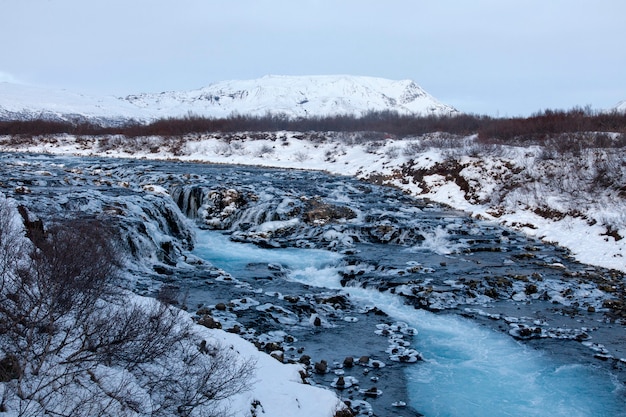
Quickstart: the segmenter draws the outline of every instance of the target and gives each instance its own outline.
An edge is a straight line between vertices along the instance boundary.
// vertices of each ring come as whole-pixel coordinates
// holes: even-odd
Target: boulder
[[[210,329],[221,329],[222,327],[221,323],[213,318],[212,316],[208,315],[204,315],[198,319],[197,324],[201,325]]]
[[[320,374],[324,374],[327,373],[328,369],[328,366],[326,361],[324,360],[319,361],[321,362],[316,362],[314,365],[314,369],[316,373]]]
[[[378,390],[375,386],[371,388],[366,390],[361,390],[360,392],[366,396],[366,397],[375,398],[381,395],[382,395],[382,391]]]
[[[346,368],[352,368],[354,365],[354,358],[350,356],[351,357],[346,357],[343,362],[343,366]]]
[[[334,220],[345,219],[352,219],[356,217],[356,213],[348,207],[332,205],[324,202],[318,198],[314,198],[306,201],[305,210],[302,217],[305,222],[309,224],[320,225],[326,224]]]

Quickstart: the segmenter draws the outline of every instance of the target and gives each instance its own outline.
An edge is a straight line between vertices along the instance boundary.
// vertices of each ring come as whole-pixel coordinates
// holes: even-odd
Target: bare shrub
[[[19,221],[19,217],[15,216],[16,209],[10,200],[7,200],[5,196],[0,193],[0,278],[0,292],[2,292],[5,283],[5,279],[9,274],[17,269],[17,265],[22,253],[26,251],[26,243],[23,238],[24,234],[23,226]]]
[[[215,153],[219,155],[227,157],[231,156],[233,152],[232,153],[231,145],[228,143],[218,143],[215,147]]]
[[[112,126],[100,125],[83,120],[67,121],[54,121],[39,119],[24,121],[0,121],[0,135],[10,135],[16,140],[20,137],[27,139],[38,135],[67,133],[77,135],[111,135],[122,134],[128,138],[156,136],[165,137],[182,137],[191,133],[218,132],[222,134],[237,132],[248,132],[249,139],[259,139],[252,132],[277,132],[284,131],[317,132],[318,136],[311,136],[311,140],[325,140],[323,132],[353,132],[347,138],[353,143],[361,143],[390,136],[400,137],[417,136],[435,132],[442,132],[463,136],[478,133],[480,140],[486,143],[503,143],[523,145],[542,143],[546,138],[564,133],[583,132],[608,132],[623,133],[626,126],[626,112],[595,112],[588,108],[575,107],[569,110],[544,110],[527,117],[501,118],[468,114],[428,116],[402,115],[392,111],[369,112],[359,117],[350,115],[340,115],[321,117],[291,118],[283,114],[278,115],[268,114],[261,116],[235,115],[225,118],[209,118],[190,114],[184,117],[159,119],[147,124],[131,121]],[[616,146],[607,142],[598,142],[598,146]]]
[[[371,141],[366,143],[365,150],[368,153],[374,154],[384,145],[382,141]]]
[[[229,414],[227,408],[218,404],[238,393],[250,390],[256,364],[252,360],[241,361],[236,351],[230,347],[215,343],[209,343],[204,340],[198,345],[187,345],[182,352],[182,366],[175,368],[167,368],[170,374],[154,374],[146,381],[149,387],[153,387],[160,392],[168,393],[156,415],[168,416],[173,415],[189,416],[196,407],[202,406],[206,416],[219,417]]]
[[[304,162],[310,159],[310,155],[303,151],[299,151],[294,154],[296,161],[300,162]]]
[[[246,153],[246,148],[243,141],[234,141],[230,143],[230,146],[233,152],[242,155]]]
[[[186,142],[183,137],[172,137],[167,143],[167,148],[170,153],[175,156],[181,156],[185,154],[185,148]]]
[[[389,159],[396,159],[400,154],[400,148],[396,146],[393,146],[386,149],[385,154]]]
[[[275,151],[275,150],[272,146],[265,144],[264,144],[256,151],[255,156],[258,157],[263,157],[267,155],[272,155]]]
[[[112,231],[96,219],[72,220],[71,225],[60,223],[48,229],[45,239],[40,237],[33,242],[38,250],[31,254],[32,266],[26,273],[36,280],[42,291],[54,299],[60,314],[75,308],[85,309],[94,304],[96,300],[109,296],[117,287],[118,272],[121,262],[118,249],[114,243]]]
[[[466,155],[473,157],[485,157],[489,156],[493,157],[502,156],[504,152],[503,151],[503,146],[496,144],[488,144],[477,142],[473,142],[475,143],[466,144],[464,148],[462,148],[462,152]]]
[[[123,416],[146,412],[153,416],[189,415],[201,405],[203,415],[225,415],[219,401],[248,388],[254,368],[254,362],[239,359],[233,350],[202,339],[194,333],[191,320],[180,310],[155,300],[137,298],[117,288],[120,260],[112,232],[102,223],[92,219],[59,221],[41,233],[30,233],[31,244],[27,239],[25,227],[19,224],[19,215],[12,203],[3,197],[0,201],[0,259],[3,270],[0,279],[0,366],[0,408],[20,416],[41,415],[71,416],[78,415]]]
[[[410,158],[418,155],[424,151],[425,147],[418,141],[412,140],[410,141],[405,143],[402,151],[403,155]]]

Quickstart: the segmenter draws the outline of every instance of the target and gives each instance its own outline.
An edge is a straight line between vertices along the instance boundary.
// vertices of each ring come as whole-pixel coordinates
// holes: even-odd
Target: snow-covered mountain
[[[51,120],[69,120],[86,119],[104,122],[133,118],[142,120],[146,119],[149,112],[116,97],[94,97],[64,90],[58,90],[20,84],[0,82],[0,120],[27,120],[39,118]]]
[[[625,112],[626,114],[626,100],[622,100],[624,101],[620,101],[614,108],[614,110],[620,112]]]
[[[216,83],[197,90],[164,92],[155,94],[135,94],[123,98],[109,97],[94,97],[62,90],[53,90],[18,84],[0,83],[0,120],[44,118],[61,120],[88,119],[106,123],[127,119],[132,119],[148,121],[163,117],[182,117],[191,114],[208,117],[226,117],[234,114],[247,115],[285,114],[291,117],[333,116],[346,114],[359,116],[371,111],[395,111],[402,114],[443,115],[458,113],[453,107],[441,103],[412,81],[408,80],[397,81],[379,78],[352,76],[268,76],[253,80],[229,81]]]
[[[443,115],[458,113],[453,107],[440,103],[411,80],[396,81],[380,78],[357,76],[266,76],[258,79],[219,82],[200,89],[184,92],[169,92],[128,96],[125,100],[140,107],[172,115],[185,115],[191,113],[219,117],[224,117],[235,113],[248,115],[283,114],[293,117],[304,117],[346,114],[359,116],[371,111],[395,111],[402,114]]]

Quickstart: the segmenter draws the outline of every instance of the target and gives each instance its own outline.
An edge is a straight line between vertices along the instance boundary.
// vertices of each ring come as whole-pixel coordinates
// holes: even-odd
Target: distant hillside
[[[202,116],[227,117],[233,114],[260,116],[271,114],[283,114],[293,117],[320,117],[340,115],[361,116],[372,111],[391,111],[406,115],[451,115],[459,112],[452,107],[441,103],[411,80],[397,81],[379,78],[356,76],[266,76],[258,79],[238,81],[226,81],[213,84],[201,89],[184,92],[165,92],[157,94],[142,94],[125,97],[127,101],[139,107],[152,110],[165,115],[182,116],[191,113]]]
[[[146,119],[148,112],[120,99],[113,97],[102,97],[98,98],[64,90],[57,90],[19,84],[0,82],[0,120],[34,120],[39,119],[55,121],[90,121],[102,124],[110,124],[120,120],[135,119]]]
[[[178,118],[190,115],[212,118],[221,118],[233,115],[260,116],[280,114],[298,118],[346,115],[358,117],[373,111],[379,112],[390,111],[405,115],[451,115],[459,113],[453,107],[440,103],[411,80],[396,81],[379,78],[350,76],[267,76],[256,80],[218,82],[198,90],[164,92],[156,94],[135,94],[123,98],[109,97],[94,97],[62,90],[54,90],[12,83],[0,83],[0,120],[30,120],[39,119],[57,121],[88,121],[106,125],[111,125],[130,119],[147,122],[163,118]]]

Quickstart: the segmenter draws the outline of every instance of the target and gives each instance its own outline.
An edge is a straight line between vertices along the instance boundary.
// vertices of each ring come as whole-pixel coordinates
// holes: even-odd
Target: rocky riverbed
[[[0,191],[23,204],[31,221],[42,220],[45,225],[56,217],[94,216],[106,219],[120,229],[120,246],[128,255],[128,285],[138,292],[162,297],[195,313],[199,324],[223,328],[251,341],[278,360],[303,363],[305,381],[334,389],[362,415],[419,415],[420,410],[410,404],[405,370],[429,360],[419,349],[419,329],[388,314],[386,306],[366,303],[354,296],[350,289],[381,292],[414,309],[468,318],[482,327],[491,328],[559,361],[587,364],[607,370],[620,384],[625,380],[626,348],[624,337],[624,274],[578,263],[562,248],[549,245],[432,202],[414,199],[394,189],[316,172],[192,164],[14,154],[3,154]]]

